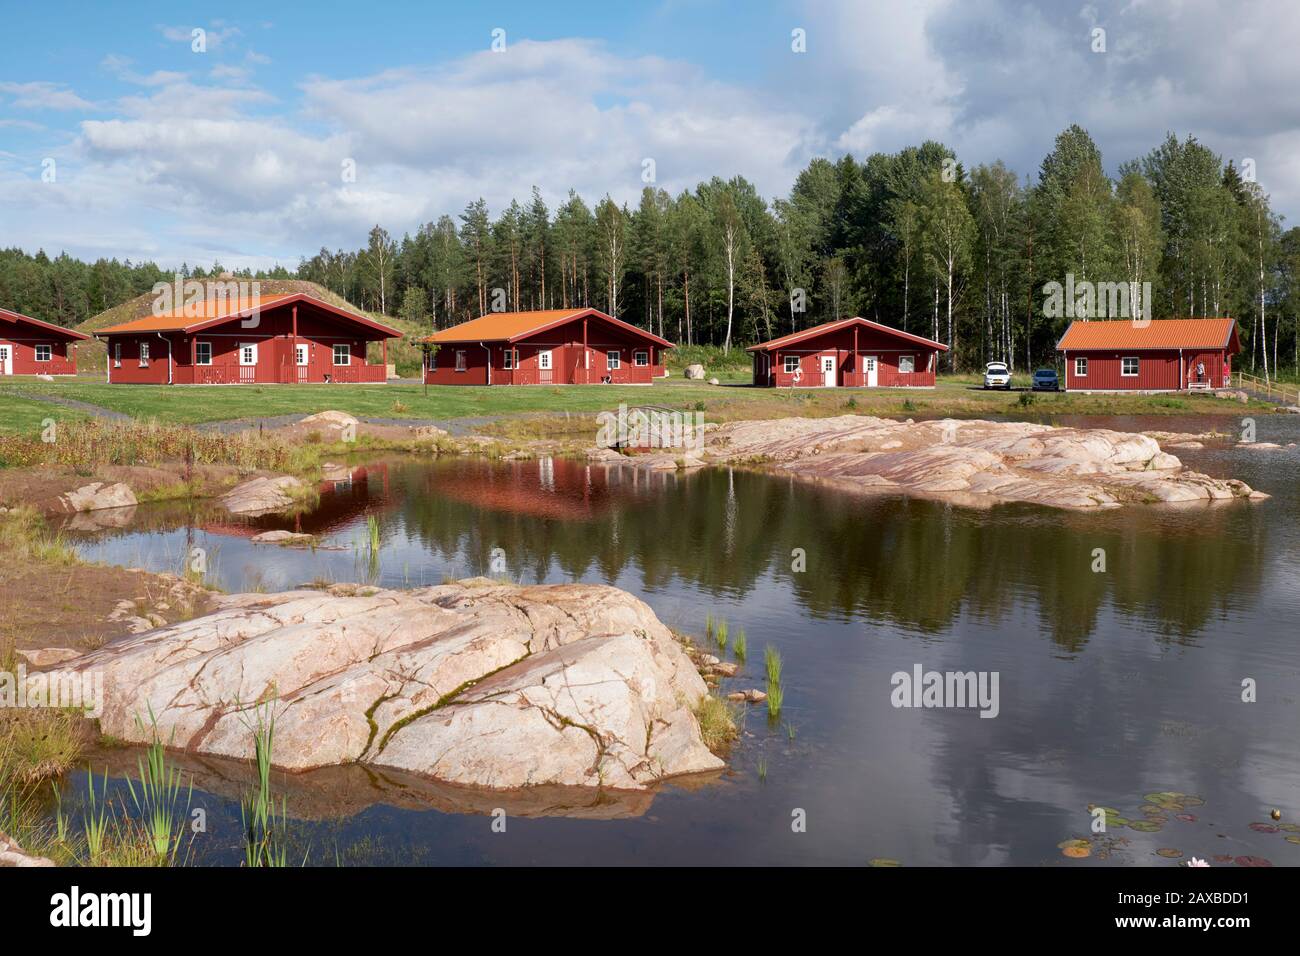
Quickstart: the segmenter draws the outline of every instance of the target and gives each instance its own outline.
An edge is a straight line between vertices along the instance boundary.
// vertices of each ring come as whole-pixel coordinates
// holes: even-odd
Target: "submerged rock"
[[[554,785],[641,789],[672,775],[717,769],[723,764],[704,745],[692,709],[707,689],[682,647],[643,602],[615,588],[589,585],[519,586],[478,579],[411,591],[336,586],[327,590],[224,597],[217,613],[111,643],[76,662],[76,669],[103,672],[105,690],[102,732],[134,742],[149,739],[135,719],[153,709],[161,736],[188,751],[251,758],[258,701],[275,713],[274,763],[295,771],[356,761],[414,772],[446,782],[493,788]]]
[[[917,422],[848,415],[821,419],[795,418],[727,423],[711,430],[704,457],[713,463],[757,464],[859,490],[897,491],[949,498],[967,504],[1026,502],[1061,508],[1113,507],[1133,502],[1166,502],[1261,497],[1241,481],[1217,479],[1185,469],[1177,457],[1161,451],[1158,441],[1146,435],[1101,429],[1061,428],[1031,423],[952,420]]]
[[[256,534],[249,540],[253,543],[262,544],[305,545],[314,540],[315,536],[308,533],[293,532],[285,530],[272,530]]]

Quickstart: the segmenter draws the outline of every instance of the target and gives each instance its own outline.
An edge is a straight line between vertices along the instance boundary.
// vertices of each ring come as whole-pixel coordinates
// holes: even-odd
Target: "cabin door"
[[[552,381],[552,350],[543,350],[538,352],[538,359],[539,381],[542,384],[550,384]]]
[[[864,370],[866,374],[865,381],[865,385],[869,387],[876,387],[878,383],[878,366],[877,355],[863,356]]]
[[[12,375],[12,347],[8,345],[0,345],[0,374],[7,375]]]
[[[837,383],[836,380],[836,357],[831,355],[821,356],[821,363],[823,382],[823,387],[835,387]]]

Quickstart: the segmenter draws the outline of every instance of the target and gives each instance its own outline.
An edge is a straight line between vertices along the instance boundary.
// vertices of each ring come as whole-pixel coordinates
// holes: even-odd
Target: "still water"
[[[493,570],[494,549],[515,581],[610,583],[639,595],[671,626],[701,636],[708,613],[748,633],[749,660],[723,691],[763,686],[762,648],[773,644],[784,657],[785,708],[777,724],[751,708],[724,773],[638,797],[547,794],[513,803],[354,766],[297,777],[276,775],[298,824],[302,853],[313,863],[725,863],[1035,865],[1166,865],[1194,854],[1223,866],[1242,856],[1288,866],[1299,861],[1300,785],[1300,483],[1298,450],[1248,451],[1212,447],[1178,454],[1199,471],[1241,478],[1274,497],[1264,502],[1142,507],[1083,515],[1020,505],[975,510],[904,497],[862,497],[739,469],[652,476],[564,461],[380,460],[323,489],[319,507],[298,517],[236,521],[208,504],[140,506],[116,528],[68,530],[87,559],[177,572],[194,547],[205,549],[210,580],[227,590],[279,590],[310,582],[363,581],[408,588]],[[998,714],[983,720],[975,708],[895,708],[891,677],[919,666],[925,671],[978,671],[998,677]],[[240,768],[190,760],[210,829],[190,850],[194,862],[238,863]],[[251,544],[252,534],[274,528],[312,532],[321,546],[303,550]],[[1300,422],[1280,415],[1260,420],[1259,441],[1297,441]],[[1200,429],[1215,421],[1093,419],[1090,426]],[[1132,823],[1095,836],[1089,804],[1110,807]],[[1092,857],[1067,860],[1059,844],[1091,835]],[[507,833],[492,832],[490,811],[500,805],[509,813]],[[91,760],[124,772],[136,762],[108,754]],[[73,775],[65,801],[75,807],[85,776]],[[368,528],[376,520],[383,545],[372,558]],[[1243,702],[1243,682],[1253,682],[1255,701]],[[1143,799],[1161,791],[1186,798]]]

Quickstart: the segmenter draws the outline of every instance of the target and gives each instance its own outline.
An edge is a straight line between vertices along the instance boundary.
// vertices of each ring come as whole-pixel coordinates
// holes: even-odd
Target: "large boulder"
[[[705,370],[703,364],[693,364],[685,367],[684,372],[684,378],[694,380],[704,380],[705,376]]]
[[[299,425],[310,426],[336,428],[340,429],[357,426],[360,422],[357,418],[347,413],[336,410],[327,410],[304,417],[299,421]]]
[[[284,510],[294,503],[293,493],[304,486],[300,480],[291,476],[259,477],[241,483],[222,496],[221,501],[231,513],[255,516]]]
[[[705,459],[717,463],[756,463],[799,476],[860,490],[906,492],[943,497],[974,505],[1016,501],[1065,508],[1113,507],[1134,502],[1202,501],[1264,496],[1238,480],[1214,478],[1185,469],[1177,457],[1162,451],[1158,442],[1147,435],[1099,429],[1060,428],[1032,423],[952,420],[916,422],[847,415],[831,418],[732,422],[710,431]]]
[[[499,788],[552,785],[642,789],[673,775],[717,769],[722,764],[704,745],[692,710],[707,688],[685,651],[643,602],[615,588],[591,585],[519,586],[479,579],[408,592],[339,585],[328,590],[230,596],[214,614],[116,641],[76,662],[75,669],[102,672],[106,691],[101,730],[133,742],[147,739],[136,719],[152,710],[163,738],[186,750],[231,757],[251,757],[257,712],[275,714],[274,763],[296,771],[357,761],[406,770],[450,783]]]
[[[59,496],[59,503],[65,512],[80,513],[107,509],[132,507],[138,504],[137,498],[131,489],[124,483],[108,483],[96,481]]]
[[[54,863],[48,859],[30,854],[25,851],[14,841],[4,833],[0,831],[0,867],[54,867]]]

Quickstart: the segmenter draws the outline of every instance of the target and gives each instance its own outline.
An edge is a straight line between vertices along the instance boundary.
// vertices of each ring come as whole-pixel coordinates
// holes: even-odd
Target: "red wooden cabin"
[[[948,349],[941,343],[858,317],[852,317],[819,325],[749,347],[753,360],[753,382],[757,387],[934,387],[939,353]]]
[[[664,375],[663,350],[673,347],[673,343],[592,308],[488,314],[433,334],[424,341],[438,348],[429,350],[425,364],[425,381],[430,384],[466,385],[591,384],[647,384]]]
[[[387,380],[387,342],[402,332],[302,293],[255,299],[240,298],[216,299],[109,327],[94,333],[107,342],[109,383],[200,384],[383,383]],[[382,364],[367,364],[367,345],[375,340],[383,343]]]
[[[91,338],[87,334],[42,321],[10,310],[0,309],[0,376],[40,374],[59,375],[72,375],[76,373],[75,343]]]
[[[1074,321],[1056,346],[1065,363],[1065,389],[1077,391],[1168,391],[1221,388],[1230,385],[1231,356],[1241,351],[1234,318],[1203,318],[1136,321],[1130,319]]]

